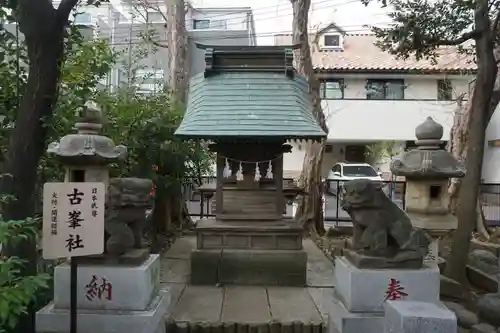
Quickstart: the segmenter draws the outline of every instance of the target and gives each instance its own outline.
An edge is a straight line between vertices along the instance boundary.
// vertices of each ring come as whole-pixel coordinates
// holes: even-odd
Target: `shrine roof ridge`
[[[196,43],[196,47],[205,50],[205,69],[204,76],[207,77],[225,72],[280,72],[289,77],[294,77],[293,58],[293,50],[299,47],[299,45],[279,46],[274,45],[270,46],[227,45],[208,45]]]

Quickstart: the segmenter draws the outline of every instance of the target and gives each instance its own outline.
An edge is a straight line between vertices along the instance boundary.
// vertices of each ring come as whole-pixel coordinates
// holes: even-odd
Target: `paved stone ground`
[[[196,245],[194,236],[179,238],[164,256],[162,260],[162,272],[161,281],[164,286],[170,289],[171,301],[169,321],[179,323],[183,322],[213,324],[228,323],[265,324],[273,322],[299,322],[313,324],[327,323],[327,310],[333,299],[333,265],[316,246],[310,239],[304,240],[304,247],[308,255],[307,288],[295,287],[235,286],[193,286],[188,284],[189,278],[189,258],[191,249]]]

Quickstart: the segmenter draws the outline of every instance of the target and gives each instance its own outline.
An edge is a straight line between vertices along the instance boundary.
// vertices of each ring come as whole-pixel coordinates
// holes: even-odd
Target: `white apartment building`
[[[394,142],[394,154],[406,148],[411,147],[415,138],[414,131],[416,126],[430,116],[444,127],[444,140],[448,140],[451,127],[453,123],[453,114],[457,107],[456,99],[469,91],[469,86],[475,75],[475,64],[452,48],[446,48],[440,51],[441,55],[435,64],[428,60],[416,61],[412,58],[405,60],[398,59],[374,46],[375,36],[371,34],[346,34],[335,25],[319,32],[317,38],[313,37],[312,53],[313,64],[321,83],[322,108],[327,120],[329,131],[323,166],[324,177],[336,162],[367,162],[367,145],[382,141]],[[300,173],[305,152],[301,145],[295,145],[293,152],[285,156],[284,167],[289,175],[294,176]],[[376,161],[375,165],[387,178],[389,170],[388,159]],[[277,45],[291,44],[291,35],[276,35],[275,40]]]
[[[89,6],[79,8],[75,22],[89,28],[87,35],[96,38],[106,38],[115,50],[121,53],[121,63],[143,67],[136,73],[136,77],[148,77],[140,83],[139,92],[147,93],[159,89],[160,83],[164,82],[169,77],[168,53],[166,48],[151,46],[151,52],[141,58],[138,64],[132,52],[140,44],[145,44],[145,36],[150,36],[157,44],[166,45],[166,8],[163,0],[141,0],[132,2],[123,0],[119,6],[114,6],[110,3],[103,4],[99,7]],[[190,76],[204,70],[204,51],[196,48],[195,43],[222,45],[255,45],[256,41],[253,14],[250,7],[200,8],[194,8],[186,3],[186,27],[188,31],[188,49]],[[129,71],[122,65],[114,69],[108,77],[106,84],[112,89],[128,82]]]

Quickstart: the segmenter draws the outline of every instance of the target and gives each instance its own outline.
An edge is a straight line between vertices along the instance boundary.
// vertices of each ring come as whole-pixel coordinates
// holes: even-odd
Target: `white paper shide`
[[[104,253],[104,225],[105,203],[105,183],[77,183],[65,182],[63,183],[48,183],[44,184],[43,205],[43,258],[48,259],[82,256]]]

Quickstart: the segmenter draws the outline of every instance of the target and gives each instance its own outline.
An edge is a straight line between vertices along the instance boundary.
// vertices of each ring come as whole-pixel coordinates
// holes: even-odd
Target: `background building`
[[[336,26],[330,26],[311,36],[313,65],[321,82],[322,107],[329,127],[329,132],[323,166],[324,177],[336,162],[370,162],[388,177],[389,157],[373,161],[369,160],[369,147],[378,142],[391,142],[394,154],[413,145],[415,127],[429,116],[444,126],[444,140],[448,140],[451,127],[453,123],[453,114],[457,107],[456,100],[468,92],[475,73],[475,64],[452,48],[443,49],[435,65],[429,60],[416,61],[412,58],[405,60],[400,60],[374,46],[375,36],[371,34],[347,34]],[[284,164],[289,174],[300,173],[305,152],[301,145],[296,145],[293,154],[287,154]],[[291,34],[280,34],[275,36],[276,45],[291,44]]]

